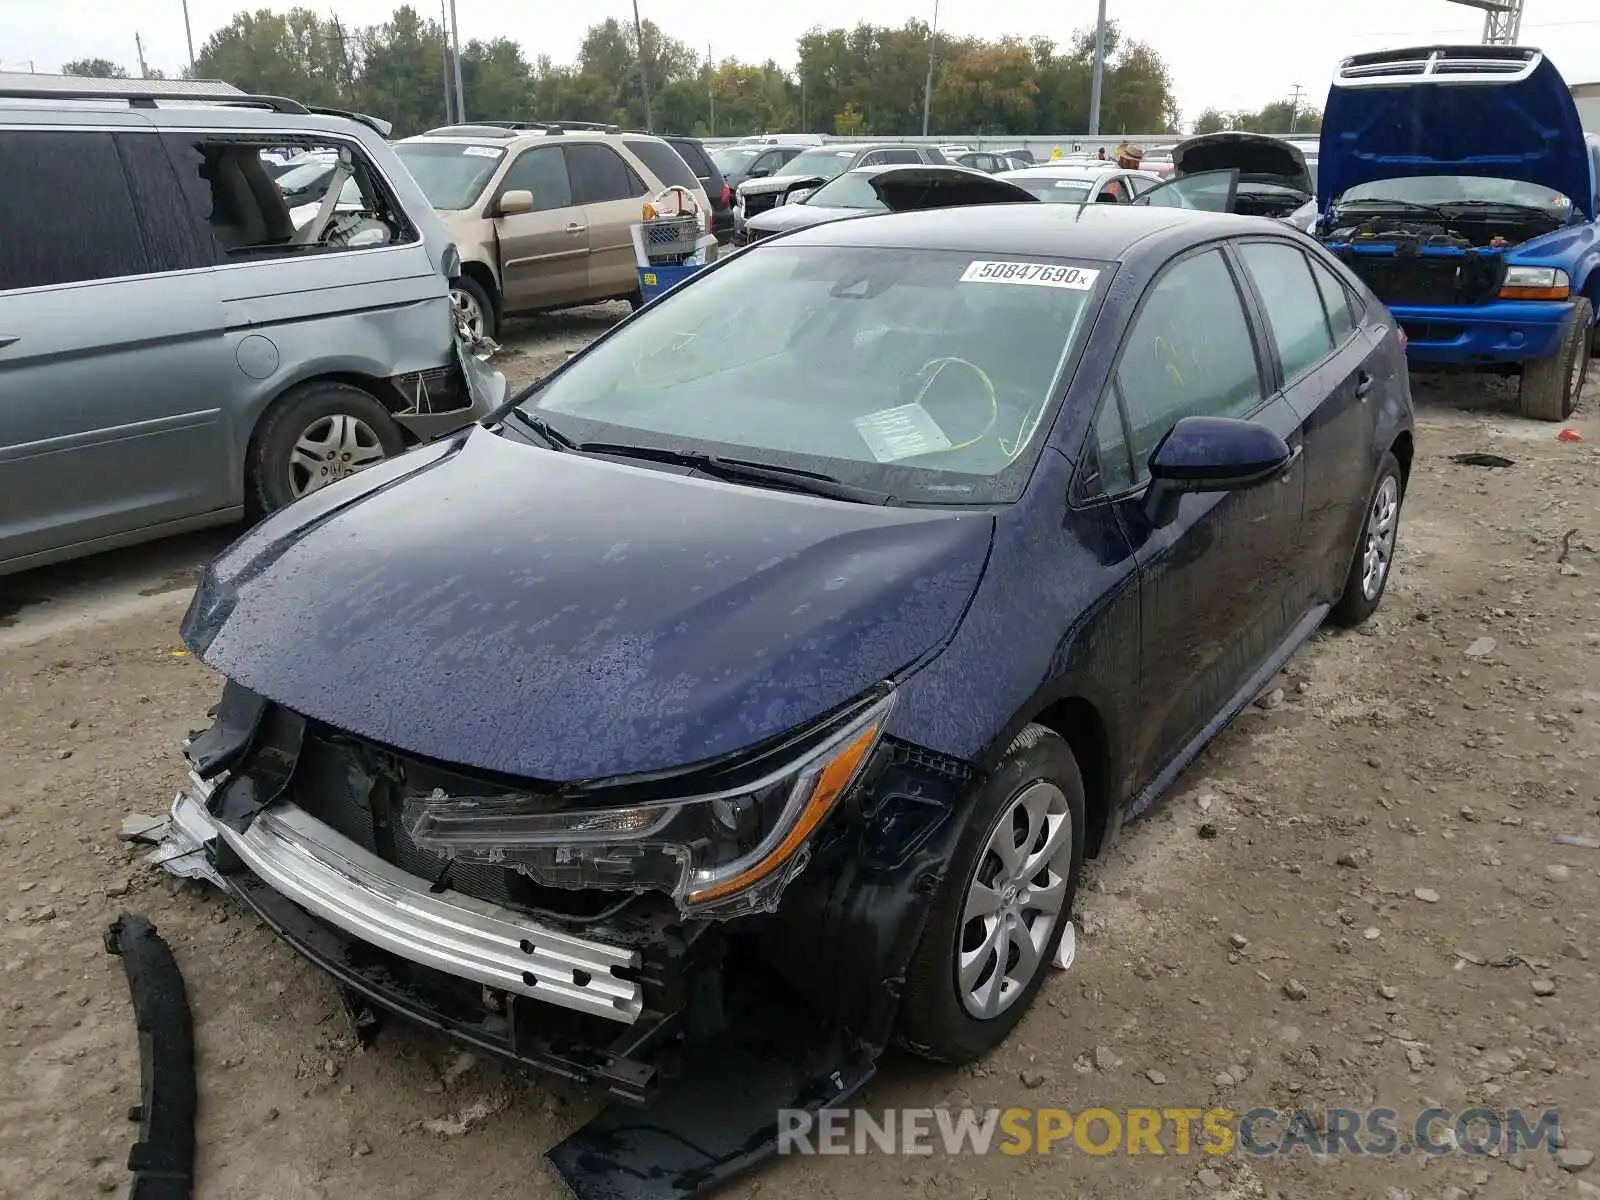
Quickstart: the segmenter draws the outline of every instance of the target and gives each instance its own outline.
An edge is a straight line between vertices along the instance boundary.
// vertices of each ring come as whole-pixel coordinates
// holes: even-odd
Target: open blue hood
[[[1595,217],[1595,188],[1581,122],[1567,84],[1543,53],[1526,46],[1428,47],[1386,51],[1349,57],[1338,66],[1324,112],[1319,156],[1318,207],[1321,211],[1351,187],[1380,180],[1425,175],[1463,175],[1523,180],[1564,194],[1589,220]]]

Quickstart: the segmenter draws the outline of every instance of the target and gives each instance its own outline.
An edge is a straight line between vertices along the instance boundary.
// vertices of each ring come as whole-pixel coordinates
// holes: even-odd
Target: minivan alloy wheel
[[[980,1020],[992,1019],[1016,1003],[1043,965],[1045,952],[1063,909],[1074,854],[1073,821],[1065,794],[1052,782],[1037,780],[1023,787],[1002,809],[968,883],[955,963],[959,995],[968,1014]]]
[[[359,417],[346,414],[330,414],[315,421],[300,434],[290,455],[290,484],[294,497],[298,498],[383,460],[387,455],[376,431]]]
[[[1385,475],[1374,496],[1369,510],[1363,561],[1362,586],[1363,596],[1372,601],[1381,593],[1392,561],[1396,540],[1399,506],[1399,488],[1397,479],[1392,475]]]
[[[460,287],[452,287],[450,291],[450,299],[457,318],[473,338],[483,338],[486,334],[485,316],[481,302],[469,291]]]

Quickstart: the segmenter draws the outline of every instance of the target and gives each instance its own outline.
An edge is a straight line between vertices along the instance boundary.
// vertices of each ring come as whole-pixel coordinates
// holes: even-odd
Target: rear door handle
[[[566,225],[565,230],[570,234],[576,234],[581,233],[585,227],[582,223],[573,222]]]
[[[1355,392],[1356,396],[1362,400],[1366,399],[1374,383],[1374,377],[1363,370],[1358,376]]]

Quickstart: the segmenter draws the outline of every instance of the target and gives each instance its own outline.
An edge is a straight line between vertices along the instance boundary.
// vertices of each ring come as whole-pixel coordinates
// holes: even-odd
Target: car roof
[[[892,249],[926,249],[989,254],[1042,255],[1112,261],[1123,259],[1134,246],[1151,238],[1173,243],[1172,249],[1220,237],[1282,230],[1279,223],[1267,219],[1172,208],[1125,205],[1052,205],[1019,203],[945,208],[874,216],[870,221],[827,222],[784,235],[783,244]]]

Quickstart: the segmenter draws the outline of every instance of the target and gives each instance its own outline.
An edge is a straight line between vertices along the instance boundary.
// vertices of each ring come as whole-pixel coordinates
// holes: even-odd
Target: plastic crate
[[[665,265],[639,269],[639,289],[643,300],[647,303],[686,280],[702,268],[697,265]]]
[[[651,262],[680,262],[694,253],[701,235],[699,221],[693,214],[667,217],[660,217],[643,223],[645,250]]]

